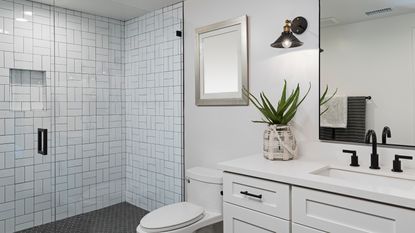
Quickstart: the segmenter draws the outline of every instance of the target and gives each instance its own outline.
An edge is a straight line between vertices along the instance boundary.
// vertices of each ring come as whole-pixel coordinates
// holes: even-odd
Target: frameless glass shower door
[[[0,7],[0,232],[15,232],[41,224],[49,223],[55,221],[54,205],[55,163],[53,140],[54,82],[54,49],[54,29],[53,7],[49,5],[36,4],[29,1],[12,1],[0,0]]]
[[[0,0],[0,233],[67,232],[99,233],[104,232],[119,233],[134,232],[142,216],[149,211],[162,206],[183,200],[183,67],[182,30],[183,3],[178,3],[126,20],[119,20],[55,6],[55,0]]]

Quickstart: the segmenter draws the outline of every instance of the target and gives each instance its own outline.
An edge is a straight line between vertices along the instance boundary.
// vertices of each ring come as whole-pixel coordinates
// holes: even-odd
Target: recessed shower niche
[[[10,111],[26,111],[41,110],[45,110],[46,106],[46,72],[44,71],[27,70],[19,69],[10,69]]]

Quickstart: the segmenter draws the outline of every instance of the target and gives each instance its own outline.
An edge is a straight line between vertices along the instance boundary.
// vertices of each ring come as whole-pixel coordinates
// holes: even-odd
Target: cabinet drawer
[[[346,233],[365,233],[369,232],[384,233],[413,233],[415,228],[415,212],[407,209],[377,203],[329,193],[301,188],[292,187],[292,218],[294,222],[327,232]]]
[[[224,233],[290,233],[290,222],[285,220],[268,215],[264,214],[228,203],[224,203]]]
[[[270,181],[239,175],[228,173],[224,173],[224,201],[251,209],[277,217],[290,220],[290,186],[288,185]]]
[[[294,223],[292,223],[292,233],[325,233],[325,232],[314,229],[307,227]]]

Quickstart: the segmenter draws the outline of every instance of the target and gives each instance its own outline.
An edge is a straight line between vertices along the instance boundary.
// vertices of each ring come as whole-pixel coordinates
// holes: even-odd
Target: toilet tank
[[[186,173],[187,197],[187,201],[201,206],[205,208],[205,210],[220,213],[222,213],[223,198],[222,193],[223,176],[222,171],[215,169],[206,168],[200,167],[195,167],[193,168],[187,169]]]

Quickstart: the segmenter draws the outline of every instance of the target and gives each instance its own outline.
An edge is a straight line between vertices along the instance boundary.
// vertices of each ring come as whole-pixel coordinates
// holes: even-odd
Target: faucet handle
[[[412,160],[413,158],[413,156],[409,156],[401,155],[396,154],[395,156],[395,160],[404,159]]]
[[[411,156],[400,155],[396,154],[395,157],[395,159],[393,161],[393,167],[392,171],[395,172],[403,172],[403,171],[401,167],[401,163],[400,159],[406,159],[411,160],[414,158]]]
[[[355,150],[343,150],[343,153],[346,153],[351,154],[351,162],[350,166],[354,167],[358,167],[360,166],[358,162],[358,158],[357,153]]]

